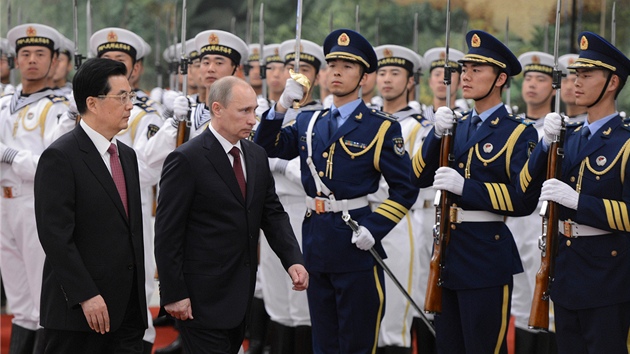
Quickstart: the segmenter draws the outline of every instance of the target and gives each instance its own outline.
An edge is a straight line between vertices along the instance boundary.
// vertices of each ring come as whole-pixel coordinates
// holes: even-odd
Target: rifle
[[[543,202],[540,214],[542,218],[542,234],[539,238],[539,247],[541,251],[541,264],[536,276],[536,281],[528,325],[530,329],[548,330],[549,324],[549,304],[551,283],[554,276],[554,270],[557,238],[559,233],[558,227],[559,215],[557,203],[551,201]],[[555,137],[549,148],[548,154],[546,179],[560,178],[561,165],[564,154],[563,147],[565,130],[564,123],[559,136]],[[556,98],[560,93],[562,72],[559,68],[558,61],[558,54],[561,0],[557,0],[557,6],[554,51],[553,87],[556,91]],[[559,114],[560,110],[560,100],[555,101],[555,112]]]
[[[261,3],[259,13],[259,43],[260,47],[259,52],[260,53],[259,58],[260,77],[262,82],[262,95],[264,99],[267,99],[266,73],[266,68],[264,54],[264,3]]]
[[[182,19],[181,42],[180,74],[183,76],[182,90],[184,97],[187,97],[188,79],[187,75],[188,67],[188,61],[186,49],[186,21],[187,11],[186,0],[183,0],[182,5]],[[191,124],[190,115],[190,110],[186,118],[178,123],[176,146],[180,146],[187,141],[189,137]]]
[[[428,282],[425,299],[425,313],[441,313],[442,307],[442,285],[441,272],[445,259],[445,250],[450,238],[450,220],[451,194],[443,190],[437,192],[434,203],[436,207],[436,221],[433,229],[434,239],[434,245],[433,252],[430,263]],[[453,114],[453,129],[445,131],[441,139],[440,160],[439,167],[447,166],[451,168],[454,160],[453,152],[454,142],[457,120],[455,114]],[[449,60],[450,24],[450,0],[447,0],[446,32],[444,76],[444,82],[447,87],[446,92],[448,105],[451,101],[451,74],[453,69],[450,65]]]
[[[508,75],[505,85],[506,93],[506,99],[505,104],[508,108],[509,106],[510,113],[512,112],[511,101],[511,79]],[[509,17],[506,18],[505,33],[505,46],[508,47],[509,45]]]
[[[89,43],[93,32],[92,29],[92,17],[91,4],[91,0],[88,0],[86,6],[86,47],[87,57],[92,59],[93,55],[94,54],[91,54],[89,49],[90,47],[90,43]]]
[[[78,11],[77,0],[73,0],[73,18],[74,40],[74,58],[75,64],[74,66],[75,70],[78,70],[82,63],[82,60],[86,57],[81,55],[79,51],[78,28]]]

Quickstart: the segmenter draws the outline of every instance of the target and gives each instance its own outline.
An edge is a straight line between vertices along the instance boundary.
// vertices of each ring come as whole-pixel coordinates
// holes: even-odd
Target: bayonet
[[[259,42],[260,46],[259,53],[259,66],[260,76],[262,83],[262,94],[263,98],[267,99],[266,74],[266,67],[264,59],[264,3],[261,3],[259,13]]]
[[[90,50],[90,40],[93,32],[92,21],[91,0],[87,0],[86,9],[86,55],[90,59],[93,55]]]
[[[79,69],[82,63],[82,60],[86,58],[80,54],[79,47],[79,42],[78,38],[79,34],[78,25],[78,9],[77,0],[73,0],[73,19],[74,41],[74,52],[75,70]]]
[[[413,42],[412,47],[414,52],[419,54],[418,35],[418,14],[417,11],[414,15],[413,30],[413,34],[412,38]],[[419,68],[414,74],[414,80],[416,84],[415,89],[415,99],[420,103],[420,89],[421,89],[420,85],[421,69]]]
[[[355,8],[355,28],[356,32],[360,33],[360,6],[357,4]]]
[[[611,44],[616,47],[616,1],[614,1],[613,4],[612,8],[611,25]]]
[[[300,74],[300,66],[301,44],[302,15],[302,10],[303,0],[297,0],[296,23],[296,32],[295,49],[295,53],[294,66],[293,73],[290,72],[292,78],[297,81],[301,83],[305,78],[307,83],[309,81],[304,76]],[[301,103],[297,102],[294,102],[293,107],[295,109],[299,109]]]
[[[333,26],[333,10],[331,10],[329,14],[329,33],[332,32],[334,27]]]
[[[157,87],[162,88],[163,85],[162,70],[160,58],[161,53],[160,38],[160,30],[159,26],[160,22],[158,17],[155,23],[155,54],[155,62],[154,62],[156,74],[157,82]]]
[[[187,75],[188,69],[188,61],[186,47],[186,30],[187,4],[187,0],[182,0],[182,12],[181,35],[181,46],[180,69],[180,73],[183,79],[182,82],[182,91],[184,96],[187,96],[187,91],[188,87],[187,83],[188,79]]]
[[[511,101],[511,79],[508,75],[505,86],[506,90],[506,100],[505,105],[509,108],[510,112],[512,112]],[[505,46],[509,48],[509,17],[506,18],[505,33]]]
[[[379,46],[380,40],[380,19],[378,16],[376,19],[376,28],[375,41],[374,46]]]

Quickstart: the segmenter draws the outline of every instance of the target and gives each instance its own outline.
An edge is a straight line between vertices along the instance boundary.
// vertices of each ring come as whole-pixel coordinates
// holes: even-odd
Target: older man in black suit
[[[46,353],[67,353],[80,351],[87,353],[142,353],[142,338],[147,322],[144,282],[142,222],[137,158],[132,148],[116,141],[115,135],[126,127],[135,96],[127,80],[125,66],[121,63],[106,59],[93,59],[84,63],[73,79],[74,95],[82,119],[74,130],[58,139],[41,155],[35,178],[35,210],[39,237],[46,255],[41,299],[41,325],[45,328]]]
[[[255,91],[244,81],[234,77],[225,77],[215,82],[210,89],[209,96],[212,118],[209,128],[197,137],[182,145],[168,156],[163,167],[156,218],[156,260],[160,277],[161,303],[169,314],[177,319],[186,353],[237,353],[243,339],[248,310],[253,296],[257,263],[257,249],[259,230],[263,229],[271,247],[279,257],[292,280],[295,290],[305,290],[308,285],[308,274],[304,268],[302,256],[287,216],[277,197],[266,154],[262,148],[247,139],[256,121],[255,112],[257,101]]]

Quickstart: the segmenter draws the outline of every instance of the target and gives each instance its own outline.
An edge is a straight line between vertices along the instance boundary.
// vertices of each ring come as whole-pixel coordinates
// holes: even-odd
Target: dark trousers
[[[184,353],[195,354],[234,354],[238,353],[244,339],[245,329],[245,324],[244,320],[238,327],[231,329],[217,329],[197,328],[189,327],[182,325],[182,321],[177,320],[180,333],[183,345]]]
[[[439,354],[464,353],[468,354],[491,353],[507,354],[507,348],[506,337],[510,314],[512,283],[501,286],[478,289],[454,290],[442,288],[442,313],[435,316],[437,348]]]
[[[626,302],[609,306],[578,310],[570,310],[554,303],[554,309],[556,329],[556,336],[559,354],[585,354],[596,353],[617,354],[628,354],[627,342],[630,325],[630,302]]]
[[[533,332],[522,328],[516,327],[515,330],[515,354],[557,354],[557,346],[554,332]]]
[[[143,354],[143,343],[142,339],[144,335],[145,329],[143,316],[140,307],[137,289],[137,281],[134,279],[132,290],[122,324],[117,330],[102,334],[93,331],[87,332],[50,329],[44,328],[44,334],[45,348],[44,353],[49,354],[73,353],[108,354]]]

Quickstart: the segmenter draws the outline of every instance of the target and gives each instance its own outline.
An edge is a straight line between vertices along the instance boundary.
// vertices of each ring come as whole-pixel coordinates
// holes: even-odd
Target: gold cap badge
[[[588,48],[588,38],[587,40],[586,36],[582,36],[581,40],[580,41],[580,49],[583,50],[587,50]]]
[[[383,53],[384,57],[389,58],[393,56],[393,54],[391,50],[389,49],[384,49]]]
[[[338,38],[338,45],[343,46],[347,46],[350,44],[350,40],[349,36],[345,33],[342,33]]]
[[[107,36],[108,43],[109,42],[116,42],[118,41],[118,37],[116,33],[114,31],[110,31]]]
[[[36,36],[37,34],[37,32],[35,28],[31,26],[28,26],[26,30],[26,35],[30,37]]]
[[[475,48],[477,48],[481,46],[481,41],[480,37],[476,34],[474,34],[471,39],[471,46]]]
[[[216,34],[212,33],[211,33],[208,39],[208,43],[214,45],[215,45],[219,43],[219,38]]]
[[[439,54],[439,59],[444,60],[446,59],[446,55],[445,51],[441,51]]]
[[[532,56],[532,63],[535,64],[540,64],[540,59],[537,55],[533,55],[535,56]]]

